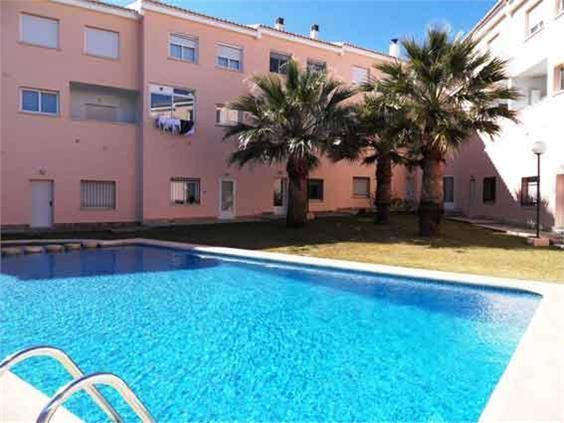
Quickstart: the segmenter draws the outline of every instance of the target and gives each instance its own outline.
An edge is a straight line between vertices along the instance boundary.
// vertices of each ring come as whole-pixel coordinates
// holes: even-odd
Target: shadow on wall
[[[448,165],[446,175],[455,177],[455,209],[468,217],[477,219],[482,218],[490,219],[523,227],[534,228],[536,223],[536,204],[532,201],[526,201],[529,197],[536,198],[536,183],[529,184],[529,192],[523,192],[523,186],[516,190],[510,187],[485,150],[485,142],[476,134],[469,142],[465,144]],[[541,221],[543,229],[550,230],[556,221],[553,213],[548,209],[546,200],[541,200]],[[487,181],[488,178],[495,178],[495,192],[494,197],[488,196],[488,185],[492,180]],[[536,172],[532,174],[521,174],[519,178],[536,177]],[[508,155],[507,160],[512,160]]]

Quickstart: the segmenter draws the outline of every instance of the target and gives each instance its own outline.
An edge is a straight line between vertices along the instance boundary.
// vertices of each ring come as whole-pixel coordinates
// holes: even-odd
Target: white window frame
[[[80,206],[81,210],[102,211],[117,210],[117,185],[116,181],[112,180],[80,180]],[[106,185],[114,189],[108,193],[112,196],[110,205],[97,206],[93,205],[86,205],[83,197],[84,193],[84,184],[93,184]]]
[[[199,57],[199,41],[198,37],[193,36],[185,34],[177,33],[169,33],[168,50],[168,57],[173,60],[181,61],[186,63],[190,63],[197,64]],[[183,58],[182,51],[184,49],[194,49],[194,60],[188,60]],[[181,57],[179,58],[172,55],[172,45],[180,46],[181,50]],[[180,44],[176,42],[173,42],[173,37],[186,40],[187,44]],[[188,45],[189,42],[194,43],[195,46]]]
[[[243,65],[244,49],[240,46],[223,43],[218,43],[217,46],[216,66],[218,68],[235,72],[243,72]],[[220,47],[224,47],[236,50],[238,50],[240,54],[239,60],[234,59],[220,55],[219,51]],[[226,59],[228,64],[224,66],[219,63],[220,58]],[[233,68],[230,66],[232,62],[238,62],[239,65],[237,69]]]
[[[30,45],[51,49],[60,49],[60,21],[54,18],[26,13],[19,13],[19,38],[20,42]],[[57,27],[57,37],[56,46],[47,45],[35,42],[24,40],[24,26],[23,21],[25,16],[31,17],[33,18],[47,20],[56,23]]]
[[[366,67],[361,66],[353,65],[351,71],[351,75],[352,85],[357,86],[367,83],[370,81],[370,69]],[[354,80],[355,74],[355,69],[360,69],[366,71],[366,80],[361,82],[358,82]]]
[[[217,104],[216,107],[216,125],[221,126],[234,126],[241,122],[242,120],[242,115],[241,111],[233,109],[228,108],[226,105],[222,104]],[[224,121],[218,120],[218,117],[221,116],[221,109],[225,109],[225,110],[228,115],[231,111],[232,112],[236,113],[237,117],[234,121],[230,120]]]
[[[84,35],[84,42],[83,51],[85,55],[101,58],[113,60],[119,60],[121,56],[121,40],[120,33],[116,31],[92,26],[85,26],[83,31]],[[88,29],[96,31],[109,33],[117,35],[117,54],[115,57],[110,55],[99,54],[88,51],[87,33]]]
[[[19,111],[23,113],[27,113],[31,114],[53,116],[60,116],[60,96],[58,91],[46,90],[25,87],[21,87],[19,91],[20,91],[20,104]],[[23,108],[23,95],[24,91],[37,92],[38,94],[38,111],[27,110]],[[44,93],[46,94],[55,95],[57,100],[56,104],[57,108],[56,112],[54,113],[45,112],[41,111],[42,97]]]
[[[168,117],[174,117],[174,97],[192,98],[193,102],[192,113],[192,120],[195,124],[196,120],[196,102],[197,102],[195,90],[177,87],[168,86],[151,84],[149,86],[149,94],[148,98],[149,104],[149,112],[153,118],[162,115],[167,115],[167,113],[159,112],[153,112],[152,109],[151,98],[151,94],[157,94],[166,95],[171,97],[171,109],[169,114],[168,112]],[[184,93],[175,92],[175,90],[186,91],[190,93],[190,95],[182,94]]]
[[[170,196],[169,200],[172,205],[185,206],[197,206],[201,205],[202,201],[201,194],[202,194],[201,183],[201,178],[183,177],[171,177],[169,182],[170,192]],[[183,190],[184,196],[184,201],[178,201],[173,198],[173,183],[184,184]],[[189,202],[187,196],[187,188],[189,184],[196,184],[197,190],[197,199],[193,202]]]

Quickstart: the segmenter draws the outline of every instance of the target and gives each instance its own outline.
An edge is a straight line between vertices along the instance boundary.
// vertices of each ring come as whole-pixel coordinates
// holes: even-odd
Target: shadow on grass
[[[256,222],[240,222],[199,225],[181,225],[117,233],[111,231],[73,232],[56,232],[10,235],[3,236],[4,240],[27,238],[41,239],[52,238],[88,238],[109,239],[141,237],[145,238],[256,250],[291,247],[297,250],[314,246],[342,243],[370,243],[416,245],[434,249],[482,247],[514,250],[530,248],[523,239],[462,223],[444,220],[440,237],[430,239],[417,237],[417,218],[413,215],[397,214],[392,216],[390,225],[376,225],[372,216],[326,217],[316,219],[303,228],[295,229],[286,228],[283,220]]]

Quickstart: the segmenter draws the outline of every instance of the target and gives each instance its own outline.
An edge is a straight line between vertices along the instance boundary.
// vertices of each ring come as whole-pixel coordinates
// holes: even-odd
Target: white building
[[[445,207],[472,217],[484,217],[530,226],[535,222],[537,178],[537,159],[531,150],[534,142],[543,141],[546,145],[546,152],[541,158],[541,168],[542,224],[546,229],[564,230],[564,0],[500,0],[472,30],[470,36],[479,41],[479,47],[489,49],[496,55],[508,60],[509,86],[518,88],[523,96],[518,100],[509,102],[508,107],[518,112],[519,124],[503,121],[501,133],[492,139],[486,136],[475,136],[449,163],[445,184]]]

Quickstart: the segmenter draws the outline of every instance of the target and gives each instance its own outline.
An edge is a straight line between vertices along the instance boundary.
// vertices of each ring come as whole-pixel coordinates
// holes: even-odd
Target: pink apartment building
[[[140,0],[125,8],[90,0],[7,1],[1,1],[2,80],[1,85],[1,222],[3,227],[46,227],[75,224],[177,221],[198,218],[226,219],[270,213],[284,214],[286,181],[284,168],[257,167],[242,170],[226,164],[235,143],[222,140],[225,126],[241,118],[238,113],[223,106],[249,90],[248,78],[256,73],[279,72],[291,57],[303,65],[326,69],[332,75],[352,84],[361,82],[374,72],[373,65],[393,58],[388,55],[344,43],[322,42],[316,25],[308,36],[286,32],[280,19],[275,28],[262,25],[249,26],[210,17],[153,0]],[[326,162],[310,176],[310,211],[317,212],[370,207],[374,187],[373,168],[354,164]],[[395,170],[394,196],[405,198],[407,187],[404,169]],[[183,127],[169,128],[170,117],[180,119]]]

